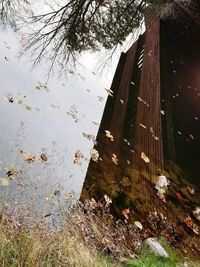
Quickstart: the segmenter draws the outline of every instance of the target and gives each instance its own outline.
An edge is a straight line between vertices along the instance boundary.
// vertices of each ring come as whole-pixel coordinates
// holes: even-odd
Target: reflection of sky
[[[7,32],[1,32],[0,51],[0,63],[1,67],[0,76],[0,160],[0,178],[6,178],[6,168],[14,164],[18,172],[16,179],[12,181],[10,185],[6,187],[0,185],[0,194],[11,201],[11,197],[18,204],[17,196],[20,195],[20,199],[30,199],[37,194],[37,204],[40,205],[49,193],[53,193],[58,188],[64,192],[74,191],[78,197],[80,192],[87,167],[89,156],[89,152],[93,145],[92,142],[83,137],[82,133],[93,134],[97,133],[98,127],[94,122],[100,122],[101,117],[106,98],[106,92],[104,88],[109,86],[108,82],[98,75],[94,75],[92,66],[93,56],[89,56],[85,55],[82,59],[87,68],[77,65],[76,74],[68,73],[67,77],[59,78],[51,77],[48,83],[48,88],[36,89],[38,81],[45,83],[45,76],[43,70],[46,66],[41,66],[34,70],[30,70],[30,64],[17,60],[17,48],[19,45],[16,34],[7,30]],[[30,164],[26,163],[20,150],[24,150],[30,153],[39,156],[42,152],[47,155],[48,161],[44,163],[38,160]],[[77,150],[81,150],[86,159],[82,160],[82,166],[73,165],[74,155]],[[13,96],[15,99],[22,100],[22,104],[14,103],[9,103],[4,96]],[[77,111],[77,123],[68,113],[73,105]],[[104,100],[100,102],[98,96],[102,96]],[[26,105],[30,106],[31,110],[27,110]],[[107,81],[113,75],[107,76]]]

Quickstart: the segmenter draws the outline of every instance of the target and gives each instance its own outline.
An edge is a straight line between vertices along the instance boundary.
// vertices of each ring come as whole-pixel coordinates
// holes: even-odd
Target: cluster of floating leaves
[[[45,162],[48,160],[46,154],[43,153],[39,155],[35,155],[28,152],[24,150],[21,150],[20,153],[24,156],[25,162],[29,163],[30,164],[36,161],[40,161]]]
[[[42,83],[41,81],[38,81],[35,87],[37,90],[45,90],[43,91],[49,92],[49,91],[48,87],[46,83]]]
[[[118,165],[118,158],[116,154],[114,152],[112,155],[112,162],[116,165]]]
[[[114,141],[114,137],[113,136],[109,130],[105,130],[106,136],[107,137],[112,141]]]
[[[135,258],[135,251],[136,247],[139,249],[141,245],[138,240],[141,240],[141,233],[138,228],[142,226],[138,223],[139,227],[135,224],[129,223],[129,218],[130,212],[128,208],[121,211],[123,216],[121,219],[117,220],[114,218],[110,211],[110,205],[112,204],[112,200],[109,195],[105,195],[101,202],[96,202],[94,198],[90,200],[86,200],[79,210],[73,208],[73,212],[70,215],[70,222],[75,230],[76,233],[80,233],[80,236],[84,239],[86,244],[96,247],[101,251],[108,251],[110,255],[114,258]],[[94,228],[99,230],[94,232]]]
[[[6,101],[8,101],[10,103],[15,103],[25,107],[26,109],[26,110],[30,111],[32,109],[30,105],[28,105],[24,102],[25,101],[12,95],[8,93],[4,95],[4,97]],[[25,95],[24,98],[26,97]]]
[[[149,130],[153,138],[157,141],[159,140],[158,136],[154,133],[153,127],[152,128],[151,126]],[[145,129],[147,129],[146,125],[145,125],[141,123],[139,123],[139,126]]]
[[[96,144],[95,137],[93,134],[87,134],[83,132],[82,135],[90,141],[91,141],[95,144]]]
[[[70,107],[70,111],[67,112],[67,115],[73,118],[73,120],[77,123],[79,120],[77,116],[78,113],[75,105],[73,105]]]
[[[0,185],[3,186],[7,186],[11,184],[9,183],[13,180],[15,180],[18,173],[16,168],[15,165],[12,165],[5,168],[5,169],[7,177],[0,178]]]

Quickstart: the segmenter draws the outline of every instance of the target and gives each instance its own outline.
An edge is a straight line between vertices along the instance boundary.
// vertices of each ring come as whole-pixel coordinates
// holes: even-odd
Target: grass
[[[0,232],[0,266],[3,267],[36,266],[40,267],[61,266],[74,266],[87,267],[91,266],[98,267],[110,267],[114,265],[104,256],[100,255],[96,248],[90,246],[86,246],[83,240],[81,240],[77,233],[73,232],[74,229],[70,229],[65,227],[60,232],[54,233],[47,233],[44,229],[39,226],[31,230],[25,229],[24,227],[15,225],[6,218],[1,219]]]
[[[140,266],[149,267],[176,267],[181,266],[180,263],[180,262],[175,252],[168,244],[163,238],[161,238],[160,242],[165,249],[168,253],[169,257],[167,258],[161,257],[149,252],[150,251],[143,251],[142,255],[137,259],[135,261],[131,261],[127,263],[126,267],[142,267]]]
[[[186,266],[191,267],[200,267],[200,263],[196,262],[185,261],[187,262],[185,266],[184,263],[180,263],[177,258],[165,258],[154,255],[156,254],[148,253],[147,253],[143,255],[136,260],[134,261],[128,261],[125,265],[125,267],[182,267]]]
[[[48,228],[43,220],[37,225],[28,227],[11,216],[3,214],[0,217],[0,267],[58,267],[62,266],[73,267],[164,267],[182,267],[174,251],[165,240],[161,239],[161,242],[169,254],[169,258],[165,259],[148,252],[146,249],[141,247],[137,250],[138,244],[142,239],[142,235],[135,229],[133,225],[129,225],[125,222],[121,221],[116,222],[110,213],[108,208],[99,203],[90,202],[88,207],[75,207],[68,215],[62,227],[59,231]],[[190,262],[189,267],[199,267],[200,264]]]

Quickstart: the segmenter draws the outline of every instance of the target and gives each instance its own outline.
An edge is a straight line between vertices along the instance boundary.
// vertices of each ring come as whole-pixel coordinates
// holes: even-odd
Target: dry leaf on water
[[[22,153],[25,159],[25,162],[29,163],[29,164],[35,161],[36,159],[35,155],[29,153],[23,150],[19,151],[21,152],[21,155]]]
[[[106,136],[106,137],[110,138],[111,141],[114,141],[114,137],[113,136],[109,130],[105,130]]]
[[[190,194],[195,195],[195,189],[192,187],[188,186],[187,188]]]
[[[107,207],[108,206],[112,203],[112,199],[110,198],[106,195],[104,195],[104,198],[106,202]]]
[[[105,89],[109,96],[113,97],[113,91],[110,89],[106,89],[105,87]]]
[[[147,129],[147,127],[143,124],[141,123],[139,124],[142,128]]]
[[[82,160],[84,158],[82,152],[79,150],[78,149],[75,153],[75,155],[74,164],[81,165],[82,165],[81,159]]]
[[[188,228],[190,228],[196,235],[200,235],[200,229],[192,220],[189,216],[185,218],[184,221]]]
[[[112,156],[112,162],[116,165],[118,165],[118,159],[117,155],[113,153]]]
[[[40,159],[43,161],[47,161],[48,160],[46,155],[43,153],[40,155]]]
[[[141,155],[141,159],[143,159],[145,163],[149,163],[150,161],[148,157],[146,156],[144,152],[142,152]]]
[[[91,157],[92,160],[96,162],[98,161],[99,157],[99,153],[96,149],[92,148],[94,149],[91,149],[90,153]]]
[[[141,231],[143,229],[143,225],[138,221],[135,221],[134,223]]]
[[[105,237],[103,237],[101,242],[105,247],[109,247],[112,243],[110,240]]]
[[[8,177],[12,180],[16,178],[17,171],[15,166],[10,166],[7,170],[6,174],[7,174]]]
[[[129,217],[130,211],[128,207],[127,209],[123,209],[122,212],[122,214],[128,221]]]
[[[82,131],[82,135],[90,141],[93,141],[91,142],[95,143],[95,135],[91,134],[87,134],[83,132]]]
[[[4,186],[8,186],[10,183],[10,181],[6,178],[0,178],[0,185]]]

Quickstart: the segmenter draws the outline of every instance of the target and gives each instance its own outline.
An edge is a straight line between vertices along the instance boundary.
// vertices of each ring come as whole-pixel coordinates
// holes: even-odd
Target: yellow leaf
[[[0,185],[4,186],[8,186],[10,183],[10,181],[8,179],[4,178],[0,178]]]

